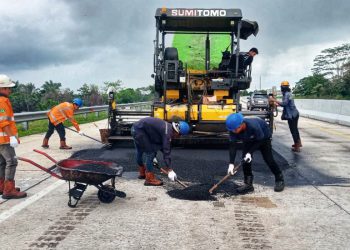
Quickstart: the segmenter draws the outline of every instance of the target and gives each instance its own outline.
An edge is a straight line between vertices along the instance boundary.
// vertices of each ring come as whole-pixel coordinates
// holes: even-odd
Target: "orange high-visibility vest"
[[[12,133],[18,137],[18,134],[14,118],[14,115],[11,103],[9,99],[10,98],[8,98],[4,96],[0,96],[0,144],[9,144],[10,140],[10,136],[6,133],[4,132],[3,128],[7,126],[9,126],[10,129]]]
[[[79,126],[77,122],[74,118],[74,108],[73,103],[65,102],[62,103],[52,108],[47,114],[52,124],[57,125],[60,123],[62,123],[66,120],[68,119],[79,132],[80,130]]]

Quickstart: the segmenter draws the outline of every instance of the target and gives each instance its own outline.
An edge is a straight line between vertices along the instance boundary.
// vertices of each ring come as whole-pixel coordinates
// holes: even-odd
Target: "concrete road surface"
[[[44,151],[59,160],[69,157],[115,161],[126,169],[123,177],[117,179],[117,189],[127,193],[127,198],[117,198],[110,204],[100,203],[97,197],[97,189],[90,185],[76,208],[68,208],[68,184],[56,179],[27,163],[20,162],[16,176],[17,184],[28,193],[28,198],[19,200],[0,200],[0,223],[2,230],[0,241],[1,249],[349,249],[350,215],[350,170],[348,166],[350,143],[350,128],[300,118],[300,124],[303,147],[301,153],[291,153],[290,148],[292,140],[286,123],[277,119],[273,142],[276,157],[285,175],[286,189],[281,193],[274,193],[273,188],[274,180],[266,165],[262,161],[259,154],[254,154],[255,193],[238,197],[234,190],[243,181],[241,172],[223,184],[212,198],[207,200],[191,200],[175,198],[169,194],[182,191],[182,187],[167,180],[166,176],[158,175],[166,184],[162,187],[145,187],[137,177],[133,148],[116,148],[109,151],[101,148],[101,144],[67,130],[67,143],[74,147],[71,151],[58,150],[58,139],[56,133],[50,143],[50,149]],[[185,183],[191,186],[201,184],[211,185],[219,180],[225,175],[228,161],[228,153],[226,149],[184,149],[178,148],[173,150],[174,169]],[[47,158],[32,152],[33,148],[40,148],[43,135],[33,135],[21,139],[22,144],[17,149],[18,156],[32,159],[46,167],[54,165]],[[92,137],[99,138],[99,132],[93,124],[82,125],[82,130]],[[96,124],[102,128],[107,125],[105,120]]]

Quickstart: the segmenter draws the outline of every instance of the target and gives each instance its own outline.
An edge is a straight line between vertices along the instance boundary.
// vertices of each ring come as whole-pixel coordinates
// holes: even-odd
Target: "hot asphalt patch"
[[[229,161],[229,154],[227,149],[188,149],[176,148],[172,150],[172,167],[177,174],[180,180],[188,184],[189,188],[184,188],[175,183],[170,181],[155,168],[155,171],[164,182],[164,187],[168,192],[169,196],[179,199],[194,200],[216,200],[216,196],[229,197],[236,194],[235,190],[237,186],[234,181],[237,180],[242,181],[242,170],[239,170],[237,174],[219,186],[215,191],[213,195],[209,195],[209,189],[227,174],[227,169]],[[109,150],[103,149],[90,149],[79,151],[72,155],[72,158],[107,161],[111,161],[116,163],[124,168],[124,172],[134,172],[138,170],[134,149],[130,148],[114,148]],[[255,182],[261,182],[265,185],[274,186],[274,178],[268,167],[263,160],[260,152],[255,152],[253,158],[253,170],[255,176],[260,176],[259,178],[255,178]],[[285,159],[276,153],[273,154],[282,171],[290,167]],[[163,166],[162,155],[160,152],[157,157],[161,166]],[[237,160],[241,153],[237,152]]]

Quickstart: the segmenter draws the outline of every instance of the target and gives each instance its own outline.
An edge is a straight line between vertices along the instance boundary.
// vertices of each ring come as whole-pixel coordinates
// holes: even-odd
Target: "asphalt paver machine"
[[[240,111],[240,90],[244,90],[249,88],[252,80],[251,75],[252,65],[244,66],[240,46],[241,39],[245,40],[252,35],[257,35],[259,28],[257,22],[242,19],[242,13],[240,9],[178,9],[158,8],[155,15],[156,23],[156,33],[154,55],[154,70],[155,90],[157,95],[152,107],[152,116],[168,121],[185,120],[191,125],[192,133],[174,141],[183,144],[202,144],[220,140],[227,141],[227,135],[225,125],[226,118],[229,114]],[[178,49],[174,47],[166,47],[166,37],[172,34],[202,35],[206,37],[204,47],[205,51],[203,60],[204,70],[188,68],[186,64],[181,61]],[[230,36],[230,50],[223,51],[221,63],[217,67],[211,66],[210,53],[210,39],[212,35]],[[242,112],[246,115],[259,116],[271,122],[270,112],[259,112]]]
[[[156,25],[156,36],[154,42],[154,73],[152,77],[154,78],[156,95],[151,110],[151,116],[171,122],[181,120],[187,121],[191,127],[191,134],[174,140],[174,144],[198,144],[227,143],[228,136],[225,126],[226,117],[232,113],[240,111],[241,107],[240,100],[240,91],[249,88],[252,80],[251,74],[252,66],[243,66],[243,60],[240,50],[240,40],[245,40],[252,35],[257,35],[259,28],[257,22],[242,19],[242,13],[240,9],[195,9],[173,8],[158,8],[155,15]],[[189,68],[186,62],[181,62],[178,48],[166,46],[167,35],[172,38],[174,34],[197,35],[204,36],[204,58],[196,58],[203,61],[201,69]],[[222,52],[222,59],[220,64],[216,66],[211,66],[211,37],[214,35],[228,36],[230,41],[229,49]],[[112,109],[111,122],[112,135],[117,135],[119,130],[126,132],[131,126],[118,122],[115,118],[120,112],[116,109]],[[272,125],[273,115],[268,111],[243,111],[244,115],[253,115],[262,117]],[[138,112],[139,115],[146,115],[142,113]],[[120,129],[120,125],[125,126]]]

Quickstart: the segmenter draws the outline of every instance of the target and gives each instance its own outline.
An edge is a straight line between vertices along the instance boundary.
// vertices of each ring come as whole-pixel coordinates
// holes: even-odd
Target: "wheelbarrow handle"
[[[31,160],[21,157],[17,157],[18,160],[24,161],[29,163],[46,172],[55,177],[59,179],[63,179],[62,176],[58,175],[52,171],[38,164]]]
[[[33,151],[43,155],[47,157],[49,159],[56,164],[58,162],[46,153],[42,151],[35,149],[33,149]]]

